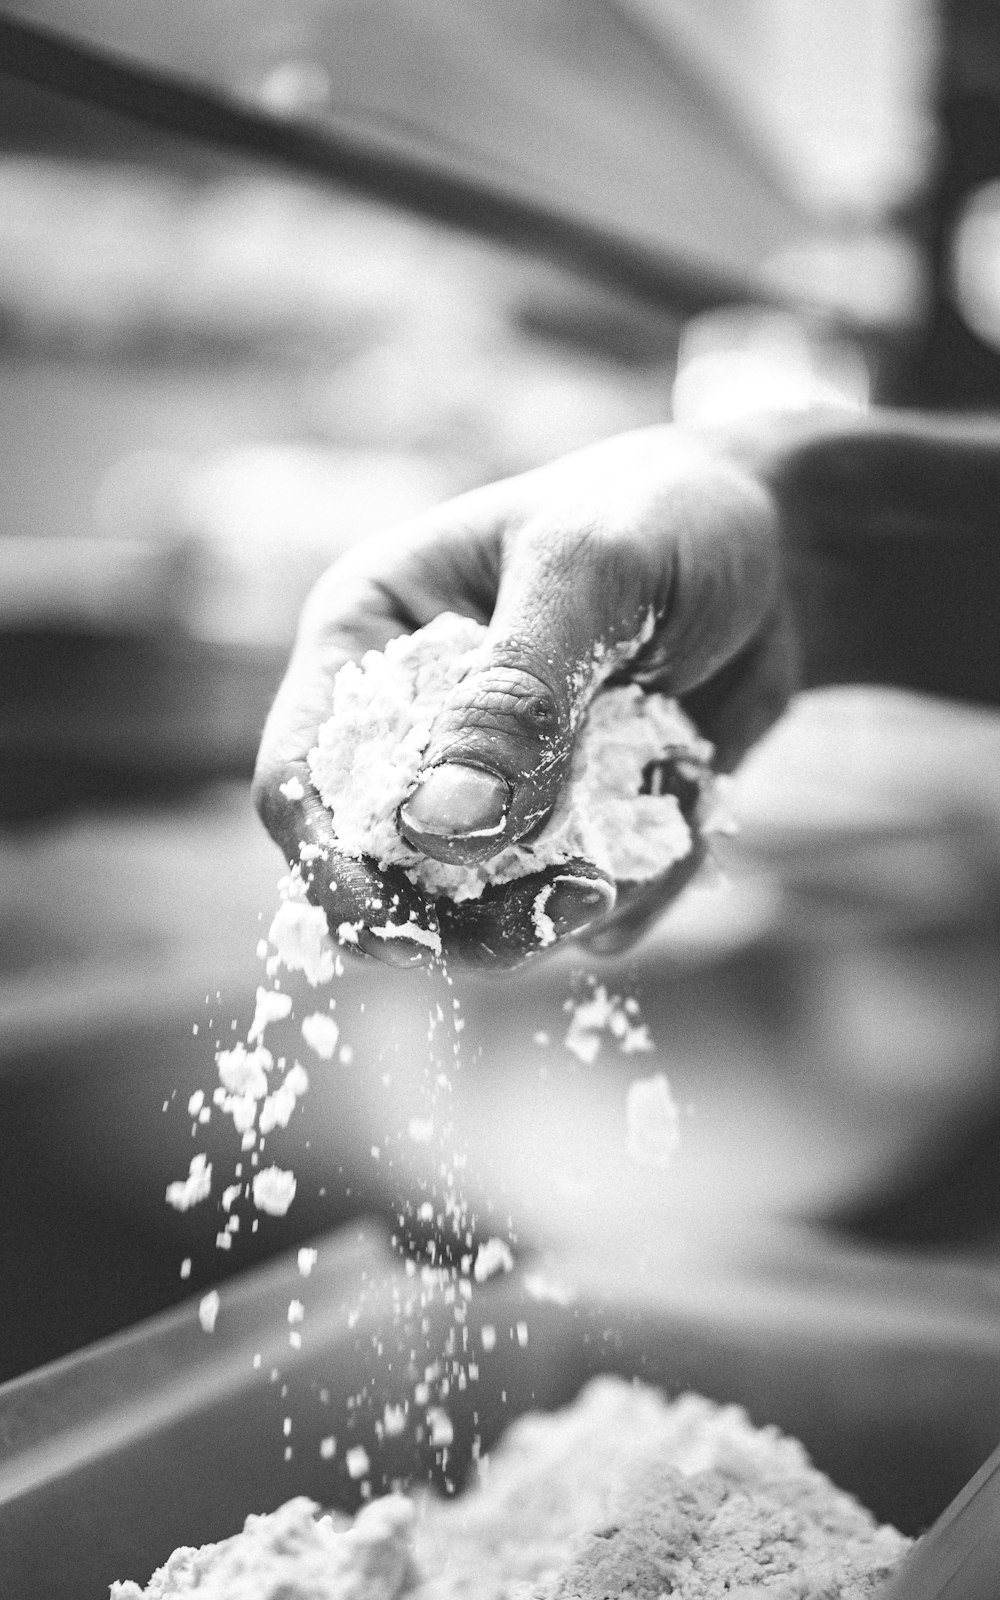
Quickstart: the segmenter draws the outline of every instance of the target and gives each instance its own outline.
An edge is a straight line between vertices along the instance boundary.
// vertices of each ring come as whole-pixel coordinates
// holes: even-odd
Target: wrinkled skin
[[[403,809],[406,835],[429,855],[455,862],[474,862],[543,826],[567,775],[576,723],[594,683],[595,644],[617,663],[616,677],[679,698],[716,750],[717,766],[728,771],[780,713],[794,685],[789,636],[780,591],[776,511],[761,477],[673,430],[656,427],[620,437],[464,496],[350,552],[323,574],[306,604],[291,664],[266,726],[255,781],[255,798],[264,822],[291,862],[298,861],[302,842],[324,851],[306,869],[310,896],[325,909],[331,927],[370,921],[372,899],[390,907],[393,922],[432,920],[430,909],[400,869],[381,875],[372,862],[339,856],[328,815],[311,784],[306,756],[331,705],[333,678],[341,665],[450,609],[488,625],[486,663],[460,681],[434,725],[423,771],[446,768]],[[560,937],[586,929],[592,949],[611,954],[636,940],[691,877],[701,857],[700,842],[691,856],[654,882],[618,894],[584,862],[488,890],[480,901],[437,904],[436,913],[448,959],[509,966],[539,946],[530,915],[539,888],[554,883],[546,908]],[[477,838],[467,796],[451,785],[455,762],[490,796],[502,796],[503,830]],[[428,949],[404,938],[380,939],[362,926],[357,948],[396,965],[428,960]],[[297,777],[305,798],[288,800],[280,789]],[[651,621],[653,631],[636,654],[635,642]]]

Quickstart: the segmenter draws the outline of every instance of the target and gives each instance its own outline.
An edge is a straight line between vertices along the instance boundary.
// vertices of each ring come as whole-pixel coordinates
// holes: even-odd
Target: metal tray
[[[350,1509],[362,1492],[345,1467],[346,1448],[361,1442],[376,1465],[371,1490],[427,1470],[459,1487],[478,1431],[487,1450],[513,1414],[570,1400],[590,1373],[613,1371],[743,1404],[757,1423],[773,1422],[801,1438],[818,1464],[888,1521],[916,1533],[939,1512],[1000,1439],[1000,1273],[978,1265],[894,1257],[833,1246],[800,1230],[748,1234],[606,1266],[585,1260],[528,1264],[475,1290],[467,1315],[469,1351],[478,1354],[478,1376],[446,1400],[455,1435],[444,1464],[410,1426],[401,1437],[375,1441],[385,1401],[404,1398],[456,1323],[440,1292],[419,1306],[419,1273],[408,1275],[377,1231],[354,1228],[318,1241],[319,1263],[307,1279],[291,1257],[224,1285],[214,1333],[201,1329],[196,1301],[0,1388],[0,1593],[4,1600],[105,1600],[110,1579],[129,1576],[144,1582],[175,1546],[220,1538],[238,1529],[248,1511],[267,1511],[297,1492]],[[304,1305],[303,1322],[288,1326],[290,1300]],[[483,1352],[482,1327],[496,1330],[495,1349]],[[320,1448],[329,1435],[338,1441],[331,1459]],[[409,1316],[393,1309],[417,1295]]]

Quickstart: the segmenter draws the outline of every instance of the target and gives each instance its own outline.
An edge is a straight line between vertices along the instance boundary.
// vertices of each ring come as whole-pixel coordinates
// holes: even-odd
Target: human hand
[[[420,851],[444,861],[472,864],[531,834],[545,822],[567,777],[576,725],[598,680],[630,681],[679,699],[728,771],[782,710],[793,682],[779,583],[776,516],[770,495],[755,476],[676,430],[654,427],[607,441],[523,475],[474,491],[350,552],[323,574],[306,604],[292,660],[265,728],[253,787],[258,810],[291,863],[303,862],[310,898],[323,907],[332,930],[351,923],[362,951],[397,965],[417,964],[429,956],[426,944],[372,932],[372,903],[398,927],[410,920],[427,928],[431,909],[400,868],[380,873],[374,862],[339,852],[331,817],[312,785],[307,757],[331,708],[333,679],[342,665],[449,610],[488,624],[486,661],[460,681],[433,726],[422,782],[400,810],[404,835]],[[634,942],[686,883],[702,858],[698,839],[692,852],[662,877],[620,893],[584,861],[488,888],[480,900],[436,903],[437,926],[450,959],[510,965],[538,946],[531,914],[541,887],[552,885],[545,907],[560,937],[588,928],[588,947],[609,954]]]

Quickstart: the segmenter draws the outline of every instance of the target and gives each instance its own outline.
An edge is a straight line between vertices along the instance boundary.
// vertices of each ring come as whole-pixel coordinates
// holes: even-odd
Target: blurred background
[[[282,862],[251,813],[246,790],[259,733],[309,583],[339,550],[450,495],[628,427],[813,402],[995,408],[1000,400],[1000,25],[990,0],[227,0],[33,1],[0,13],[192,80],[284,125],[343,135],[463,178],[467,201],[454,226],[430,218],[427,185],[411,184],[400,206],[144,124],[45,85],[0,32],[0,1305],[0,1378],[65,1352],[360,1211],[392,1218],[428,1175],[419,1144],[385,1162],[372,1154],[419,1109],[427,1087],[429,979],[350,967],[337,987],[337,1014],[351,1058],[311,1067],[311,1092],[273,1150],[300,1178],[291,1213],[220,1252],[217,1201],[179,1218],[162,1200],[197,1148],[232,1164],[226,1129],[196,1124],[184,1108],[214,1081],[213,1050],[247,1028]],[[582,1063],[562,1047],[575,966],[568,956],[515,977],[458,984],[466,1025],[452,1111],[476,1208],[527,1247],[591,1250],[596,1257],[787,1219],[888,1247],[995,1256],[1000,1240],[1000,721],[991,710],[852,686],[803,696],[739,774],[723,874],[692,889],[633,959],[597,974],[614,991],[639,997],[655,1052]],[[657,292],[635,293],[634,272],[591,274],[481,231],[475,185],[519,197],[657,266]],[[680,1152],[666,1175],[631,1167],[624,1152],[624,1096],[631,1077],[666,1070],[682,1112]]]

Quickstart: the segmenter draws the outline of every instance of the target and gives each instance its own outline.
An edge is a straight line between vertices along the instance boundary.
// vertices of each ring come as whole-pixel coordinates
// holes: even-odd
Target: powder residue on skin
[[[339,847],[349,854],[372,857],[382,869],[398,864],[428,896],[447,896],[456,901],[479,897],[488,883],[505,882],[574,858],[589,861],[611,881],[643,881],[689,855],[693,837],[675,795],[641,793],[649,764],[669,757],[708,794],[712,751],[674,701],[645,693],[636,685],[600,690],[593,698],[577,732],[569,778],[544,829],[528,843],[509,845],[488,861],[472,866],[453,865],[427,858],[404,841],[397,826],[397,809],[418,783],[434,719],[455,685],[481,661],[486,629],[469,619],[446,613],[412,635],[390,640],[383,652],[368,652],[359,663],[347,663],[335,678],[331,714],[319,731],[309,761],[314,784],[332,814]]]

